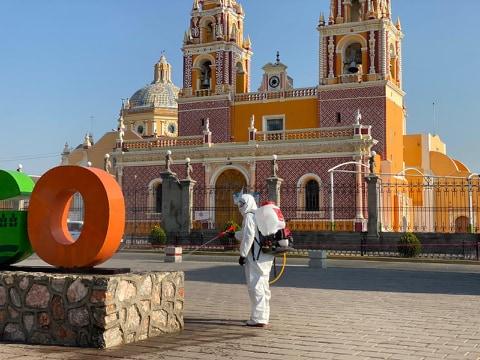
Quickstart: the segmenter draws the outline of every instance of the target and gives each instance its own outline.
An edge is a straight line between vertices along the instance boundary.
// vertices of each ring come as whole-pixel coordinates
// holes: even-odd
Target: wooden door
[[[215,187],[215,216],[216,226],[218,230],[222,230],[227,222],[231,220],[235,221],[239,225],[241,225],[242,217],[233,201],[233,194],[239,192],[243,189],[246,190],[246,181],[243,175],[238,170],[230,169],[222,173],[217,180]]]

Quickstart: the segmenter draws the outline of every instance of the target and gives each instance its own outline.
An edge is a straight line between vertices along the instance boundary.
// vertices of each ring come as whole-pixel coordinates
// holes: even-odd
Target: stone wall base
[[[35,272],[5,271],[0,274],[0,340],[5,342],[102,348],[108,348],[182,330],[184,326],[183,316],[184,298],[184,272],[159,272],[131,273],[116,275],[92,275],[41,273]]]

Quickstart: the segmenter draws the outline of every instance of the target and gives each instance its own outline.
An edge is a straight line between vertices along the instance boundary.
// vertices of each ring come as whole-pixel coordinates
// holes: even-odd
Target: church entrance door
[[[246,180],[242,173],[240,171],[233,169],[227,169],[218,178],[215,185],[215,217],[216,227],[218,230],[222,230],[226,223],[231,220],[235,221],[240,226],[242,222],[242,217],[233,201],[233,194],[239,192],[247,187]]]

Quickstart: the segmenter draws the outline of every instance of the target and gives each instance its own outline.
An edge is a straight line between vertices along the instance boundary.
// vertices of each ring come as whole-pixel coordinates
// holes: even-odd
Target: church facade
[[[164,160],[168,150],[174,160],[172,168],[181,179],[187,176],[186,163],[190,164],[195,184],[193,191],[196,226],[220,227],[234,216],[233,193],[244,189],[259,194],[260,200],[265,200],[265,184],[272,175],[272,161],[278,169],[278,177],[282,179],[280,203],[293,229],[331,230],[332,205],[335,200],[335,222],[339,229],[360,231],[365,229],[367,211],[365,178],[370,170],[369,159],[375,160],[375,171],[394,183],[408,184],[415,172],[427,175],[469,177],[470,171],[460,162],[448,157],[445,146],[438,137],[429,135],[407,135],[402,74],[402,28],[399,20],[393,22],[391,0],[331,0],[330,14],[320,16],[317,26],[319,34],[318,60],[319,82],[307,88],[296,88],[278,54],[274,62],[264,65],[262,81],[257,91],[251,91],[251,76],[253,49],[251,38],[245,36],[243,6],[236,0],[194,0],[183,44],[183,84],[179,90],[171,81],[171,68],[164,55],[156,65],[152,84],[138,91],[123,104],[116,134],[108,134],[113,150],[109,153],[115,173],[126,194],[127,207],[143,206],[151,215],[143,214],[141,218],[146,224],[157,221],[156,213],[161,218],[161,172],[165,169]],[[74,163],[73,157],[88,159],[88,152],[96,153],[94,145],[85,144],[73,152],[66,149],[63,154],[63,163]],[[398,214],[387,221],[394,228],[416,220],[411,216]],[[407,195],[390,199],[399,213],[412,204]],[[103,167],[99,159],[93,166]]]

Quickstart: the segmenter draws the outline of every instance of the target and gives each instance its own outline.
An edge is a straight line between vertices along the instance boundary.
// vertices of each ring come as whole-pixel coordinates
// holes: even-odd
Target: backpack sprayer
[[[273,255],[274,256],[273,275],[274,278],[269,282],[271,286],[280,279],[284,272],[287,260],[287,253],[293,250],[293,238],[291,232],[286,226],[284,217],[279,207],[273,202],[264,202],[261,207],[256,210],[255,215],[259,236],[258,243],[261,248],[261,252]],[[282,255],[283,259],[282,265],[277,275],[276,268],[276,258],[278,255]]]

